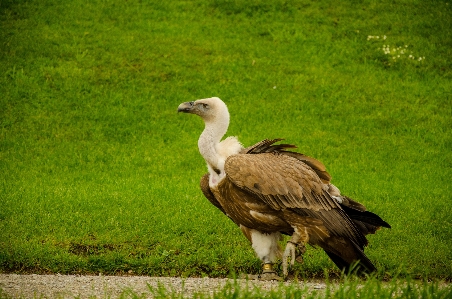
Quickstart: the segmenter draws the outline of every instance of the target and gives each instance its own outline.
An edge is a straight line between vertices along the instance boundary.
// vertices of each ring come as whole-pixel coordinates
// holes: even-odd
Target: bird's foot
[[[296,256],[295,260],[299,263],[303,263],[303,256],[306,251],[306,248],[304,244],[301,243],[297,245],[296,252]]]
[[[279,281],[283,281],[283,278],[277,275],[275,271],[273,269],[273,264],[271,263],[265,263],[263,266],[263,270],[262,274],[259,275],[258,279],[262,281],[269,281],[274,280]]]
[[[276,274],[276,272],[271,272],[273,273],[261,273],[263,274],[259,275],[258,280],[263,281],[274,281],[272,280],[279,281],[283,281],[284,279]]]
[[[300,263],[303,263],[303,255],[306,251],[306,246],[302,243],[296,243],[289,241],[288,240],[283,256],[282,263],[283,269],[283,273],[284,277],[288,277],[289,259],[290,257],[290,266],[294,266],[294,262],[296,261]]]
[[[288,275],[288,269],[289,257],[290,259],[290,265],[293,266],[295,261],[296,255],[296,244],[292,242],[288,241],[284,252],[283,255],[282,259],[283,273],[284,277],[287,277]]]

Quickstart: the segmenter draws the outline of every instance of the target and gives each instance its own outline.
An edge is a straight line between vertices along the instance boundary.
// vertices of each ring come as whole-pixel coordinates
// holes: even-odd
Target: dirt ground
[[[228,282],[234,282],[230,279],[206,278],[192,278],[158,277],[134,276],[91,276],[69,275],[34,275],[0,274],[0,288],[4,294],[14,298],[36,298],[45,297],[49,299],[58,298],[91,298],[94,296],[98,298],[117,298],[125,291],[133,291],[134,294],[143,295],[147,298],[153,298],[150,288],[151,287],[156,289],[160,284],[170,291],[172,290],[190,297],[194,293],[212,293],[221,289]],[[279,283],[275,281],[266,281],[248,280],[239,279],[238,282],[244,287],[248,286],[252,288],[254,286],[258,287],[263,290],[268,290],[278,287]],[[301,287],[308,287],[311,291],[326,289],[325,283],[312,281],[313,282],[299,282]]]

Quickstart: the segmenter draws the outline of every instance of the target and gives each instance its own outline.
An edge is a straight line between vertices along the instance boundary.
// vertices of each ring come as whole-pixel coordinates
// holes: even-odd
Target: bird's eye
[[[188,103],[191,105],[189,106],[193,106],[194,104],[194,102],[192,101]]]

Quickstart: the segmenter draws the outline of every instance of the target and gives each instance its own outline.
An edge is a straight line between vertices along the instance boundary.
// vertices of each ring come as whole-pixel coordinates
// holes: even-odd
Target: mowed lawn
[[[285,142],[297,144],[299,151],[323,161],[341,192],[361,202],[393,226],[369,237],[370,243],[366,253],[379,269],[381,277],[408,276],[452,280],[452,4],[447,1],[321,1],[209,0],[202,1],[100,0],[91,1],[69,0],[1,0],[0,5],[0,271],[23,273],[89,273],[219,277],[239,273],[258,273],[261,267],[248,242],[235,225],[203,197],[198,182],[207,169],[197,149],[197,140],[203,128],[202,120],[191,115],[177,115],[177,107],[181,102],[216,96],[226,101],[232,116],[228,135],[238,136],[245,146],[267,138],[285,138]],[[309,247],[303,263],[293,269],[299,277],[317,277],[339,273],[323,251]]]

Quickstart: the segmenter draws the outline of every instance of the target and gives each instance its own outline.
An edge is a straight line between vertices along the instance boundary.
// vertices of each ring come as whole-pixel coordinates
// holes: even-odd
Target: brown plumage
[[[264,264],[273,264],[281,254],[277,242],[281,233],[291,236],[283,255],[283,273],[287,276],[287,264],[289,257],[293,265],[297,248],[303,252],[306,243],[323,248],[339,268],[346,270],[357,261],[363,270],[368,272],[376,270],[374,266],[363,251],[368,242],[365,235],[375,232],[380,226],[391,227],[379,217],[366,210],[364,206],[347,197],[341,195],[338,189],[330,183],[331,177],[322,163],[310,157],[289,150],[297,147],[289,144],[275,144],[282,139],[264,140],[248,148],[243,148],[237,140],[228,138],[220,143],[221,137],[225,134],[229,121],[229,115],[223,102],[218,97],[181,104],[178,110],[199,115],[204,119],[206,127],[198,143],[199,148],[208,165],[209,173],[203,176],[200,183],[201,189],[206,198],[239,226]]]

